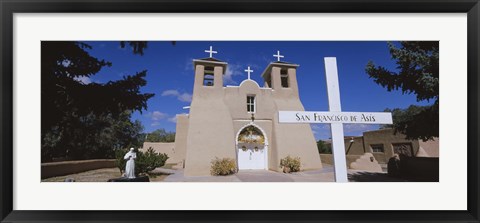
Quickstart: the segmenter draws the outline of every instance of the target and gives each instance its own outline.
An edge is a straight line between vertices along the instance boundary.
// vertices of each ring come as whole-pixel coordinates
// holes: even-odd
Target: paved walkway
[[[183,169],[179,170],[174,170],[158,168],[155,170],[159,172],[167,171],[172,174],[164,179],[165,182],[334,182],[334,174],[333,167],[329,165],[324,165],[324,169],[318,170],[305,171],[288,174],[265,170],[242,170],[235,174],[227,176],[184,176]],[[373,173],[361,171],[349,170],[348,175],[350,182],[397,182],[402,180],[389,177],[386,173]]]
[[[153,172],[157,176],[151,176],[149,181],[184,182],[334,182],[334,172],[332,166],[324,164],[324,168],[320,170],[305,171],[288,174],[264,170],[243,170],[233,175],[225,176],[212,176],[190,177],[185,177],[183,170],[176,170],[165,168],[156,168]],[[68,178],[73,179],[77,182],[106,182],[110,179],[120,177],[120,173],[117,168],[107,168],[105,169],[100,169],[64,176],[55,177],[41,180],[44,182],[63,182]],[[389,177],[386,173],[375,173],[362,171],[348,170],[348,177],[350,182],[401,182],[407,180],[403,180]]]

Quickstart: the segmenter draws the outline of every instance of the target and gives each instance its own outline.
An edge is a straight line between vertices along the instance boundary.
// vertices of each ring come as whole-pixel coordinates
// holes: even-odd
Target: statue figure
[[[129,152],[125,154],[124,159],[127,160],[125,170],[125,177],[128,178],[135,178],[135,165],[136,153],[134,152],[134,148],[131,148]]]

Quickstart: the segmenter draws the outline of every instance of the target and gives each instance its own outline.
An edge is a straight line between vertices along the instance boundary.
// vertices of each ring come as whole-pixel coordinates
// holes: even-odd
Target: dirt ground
[[[100,169],[74,174],[43,179],[42,182],[64,182],[68,178],[73,179],[77,182],[107,182],[109,179],[121,177],[120,171],[116,168],[106,168],[104,169]],[[149,176],[151,182],[160,182],[164,180],[168,175],[153,174]]]

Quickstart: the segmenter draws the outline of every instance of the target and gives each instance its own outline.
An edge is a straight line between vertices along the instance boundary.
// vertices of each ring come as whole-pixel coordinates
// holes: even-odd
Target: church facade
[[[223,61],[211,57],[193,60],[195,78],[194,79],[193,94],[189,114],[177,115],[176,135],[174,153],[169,161],[182,163],[185,176],[195,176],[210,175],[211,161],[217,158],[231,158],[235,160],[239,169],[259,169],[281,171],[280,160],[287,156],[300,157],[302,170],[319,169],[323,167],[318,152],[315,139],[309,124],[280,124],[278,120],[278,111],[304,111],[303,106],[299,96],[296,71],[299,65],[280,61],[273,62],[268,65],[261,75],[264,81],[261,86],[255,81],[249,78],[241,82],[239,86],[224,86],[223,80],[228,64]],[[249,77],[251,71],[249,67]]]

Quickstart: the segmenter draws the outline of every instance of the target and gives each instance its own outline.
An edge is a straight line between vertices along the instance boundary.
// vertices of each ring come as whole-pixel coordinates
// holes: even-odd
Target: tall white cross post
[[[392,117],[391,113],[385,112],[342,112],[341,109],[339,85],[338,80],[336,57],[324,57],[325,66],[327,89],[329,108],[329,112],[289,111],[279,111],[279,123],[331,123],[332,147],[334,162],[335,178],[336,182],[348,182],[347,171],[346,158],[344,140],[343,124],[347,123],[352,124],[392,124]]]
[[[209,50],[205,50],[206,53],[209,53],[209,57],[212,58],[214,53],[219,53],[217,51],[213,51],[213,47],[211,45]]]
[[[343,123],[331,123],[332,150],[333,154],[335,172],[335,176],[336,182],[348,182],[347,174],[346,159],[344,140]],[[327,90],[329,109],[330,112],[341,112],[340,92],[339,88],[337,66],[336,62],[336,58],[324,58],[325,66],[326,78]]]
[[[277,54],[275,56],[275,54],[272,56],[277,57],[277,60],[279,63],[280,59],[280,58],[284,58],[284,56],[282,55],[280,55],[280,51],[277,50]]]
[[[254,71],[250,69],[250,66],[247,67],[249,68],[243,71],[247,72],[248,76],[248,79],[250,79],[250,75],[252,71],[253,72]]]

